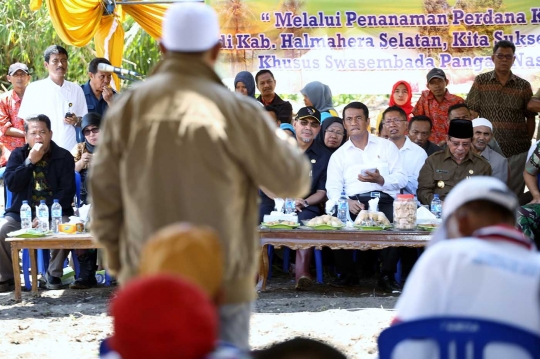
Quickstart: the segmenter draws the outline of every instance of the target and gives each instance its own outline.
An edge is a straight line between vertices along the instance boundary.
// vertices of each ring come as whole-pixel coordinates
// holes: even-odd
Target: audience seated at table
[[[81,204],[90,204],[90,199],[88,195],[86,182],[87,174],[91,164],[93,154],[96,148],[100,134],[101,115],[94,112],[90,112],[83,116],[81,124],[81,128],[85,141],[76,145],[72,151],[75,163],[75,171],[80,172],[81,182]],[[86,289],[97,286],[97,281],[95,277],[97,262],[97,249],[76,249],[75,252],[78,258],[80,271],[77,279],[70,286],[71,289]]]
[[[438,194],[440,199],[444,201],[448,193],[462,180],[475,176],[490,176],[492,172],[490,164],[483,158],[474,153],[471,149],[471,145],[473,134],[472,121],[457,119],[450,122],[447,138],[447,148],[432,155],[427,159],[419,174],[418,200],[425,205],[430,205],[434,194]]]
[[[327,119],[321,124],[321,128],[319,133],[316,138],[316,140],[332,153],[333,153],[347,141],[347,134],[344,127],[343,120],[339,117],[327,117]]]
[[[366,105],[360,102],[353,102],[345,106],[343,113],[345,128],[350,137],[346,143],[333,153],[329,163],[326,187],[329,199],[337,201],[344,190],[349,199],[349,208],[351,219],[355,219],[361,209],[368,209],[368,200],[379,197],[379,210],[383,212],[389,220],[393,221],[393,204],[396,194],[407,185],[407,177],[398,148],[391,142],[385,139],[371,135],[368,130],[370,121],[369,116],[369,111]],[[387,248],[381,250],[382,262],[382,270],[378,284],[381,289],[388,292],[396,292],[401,289],[394,279],[399,255],[399,248]],[[333,285],[352,285],[357,283],[359,279],[352,257],[352,251],[336,250],[334,254],[338,271],[343,276]],[[373,274],[374,264],[371,251],[361,251],[359,263],[364,265],[364,274],[369,275]]]
[[[7,189],[12,192],[12,202],[10,207],[6,209],[5,217],[0,226],[0,291],[8,291],[13,289],[14,281],[13,265],[11,257],[11,245],[5,241],[7,233],[21,229],[20,210],[23,200],[27,201],[31,208],[34,221],[33,225],[37,227],[36,208],[43,199],[50,208],[54,199],[58,199],[62,209],[64,222],[74,213],[72,204],[75,193],[74,161],[72,155],[66,150],[58,146],[52,139],[51,123],[49,118],[43,114],[26,119],[25,134],[27,144],[14,150],[10,156],[4,176]],[[48,289],[60,289],[62,285],[61,278],[63,274],[64,262],[69,250],[52,250],[46,277]]]

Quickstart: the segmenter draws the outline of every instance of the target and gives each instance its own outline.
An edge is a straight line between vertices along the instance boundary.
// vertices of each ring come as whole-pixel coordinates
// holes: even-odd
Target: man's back
[[[220,233],[225,254],[225,285],[228,302],[242,302],[252,298],[256,256],[259,245],[256,233],[257,209],[257,186],[261,185],[276,193],[288,196],[300,196],[309,189],[309,163],[293,145],[287,145],[288,137],[280,131],[281,140],[275,134],[275,126],[259,105],[250,99],[235,95],[224,86],[211,68],[189,55],[167,54],[155,73],[145,82],[124,94],[107,112],[105,126],[91,176],[91,191],[94,207],[93,228],[97,238],[109,247],[109,265],[115,270],[121,269],[120,280],[124,281],[135,275],[141,248],[149,236],[159,228],[178,221],[209,225]]]
[[[496,239],[490,240],[470,238],[443,241],[435,245],[424,253],[417,263],[396,306],[399,320],[406,321],[435,316],[458,316],[482,318],[524,328],[540,335],[540,307],[539,303],[540,275],[540,256],[537,252],[505,240]]]

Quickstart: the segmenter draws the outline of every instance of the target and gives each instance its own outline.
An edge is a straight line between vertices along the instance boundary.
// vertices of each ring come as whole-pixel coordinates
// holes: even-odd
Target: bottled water
[[[31,229],[32,227],[32,213],[31,208],[28,204],[28,201],[24,200],[20,210],[21,228],[24,229]]]
[[[63,223],[62,222],[62,208],[60,204],[58,199],[54,199],[54,203],[51,207],[51,215],[52,219],[51,224],[53,233],[58,233],[59,229],[59,224]]]
[[[285,203],[285,214],[291,214],[295,212],[295,200],[291,198],[286,198]]]
[[[440,219],[441,217],[442,208],[442,204],[438,194],[434,194],[434,195],[433,199],[431,203],[430,210],[436,217],[436,218]]]
[[[344,190],[343,190],[337,204],[337,218],[342,222],[346,224],[347,222],[349,210],[348,201],[348,199],[346,195]]]
[[[39,224],[38,225],[38,229],[43,232],[47,232],[49,229],[49,209],[44,200],[41,200],[39,205],[37,209],[37,216]]]

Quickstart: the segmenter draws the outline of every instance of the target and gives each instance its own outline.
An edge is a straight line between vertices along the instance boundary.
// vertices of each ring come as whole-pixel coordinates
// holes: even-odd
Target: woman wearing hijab
[[[403,80],[400,80],[394,84],[391,92],[388,106],[398,106],[404,110],[407,115],[407,119],[410,119],[412,117],[412,113],[413,107],[411,103],[412,97],[412,89],[409,83]],[[377,117],[376,128],[378,128],[382,120],[382,110]]]
[[[333,107],[332,98],[332,94],[330,88],[326,85],[318,81],[314,81],[307,84],[301,91],[301,92],[304,97],[304,102],[307,107],[311,106],[316,108],[321,114],[321,124],[326,118],[334,116],[338,117],[338,114]]]
[[[237,74],[234,81],[235,91],[236,92],[250,97],[255,98],[255,81],[253,76],[250,72],[246,71],[242,71]]]
[[[333,153],[347,141],[347,135],[344,126],[343,120],[338,117],[333,116],[329,117],[322,123],[320,132],[315,139],[324,145],[327,149]]]
[[[76,145],[72,151],[75,162],[75,171],[79,172],[81,179],[81,204],[88,204],[89,200],[85,182],[88,170],[91,163],[93,154],[96,148],[100,133],[101,114],[91,112],[83,116],[81,124],[82,134],[84,135],[85,141]],[[74,251],[76,252],[80,267],[79,278],[69,286],[72,289],[86,289],[97,286],[97,281],[95,277],[97,257],[97,249],[79,249]]]

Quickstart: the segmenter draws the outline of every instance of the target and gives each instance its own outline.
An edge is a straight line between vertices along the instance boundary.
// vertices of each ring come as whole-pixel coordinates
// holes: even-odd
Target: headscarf
[[[101,117],[100,113],[90,112],[83,116],[81,124],[81,129],[83,132],[85,128],[91,125],[95,126],[99,128],[100,126],[101,121],[102,117]],[[86,148],[89,153],[93,153],[95,149],[95,146],[91,144],[86,140],[86,135],[85,137],[85,144]]]
[[[325,112],[336,111],[333,107],[332,98],[332,94],[330,88],[326,85],[318,81],[314,81],[305,85],[305,87],[301,91],[302,94],[308,97],[314,107],[321,112]]]
[[[347,134],[345,130],[344,123],[342,119],[338,117],[329,117],[323,121],[321,125],[321,129],[319,133],[316,138],[316,140],[320,142],[322,145],[333,153],[347,141]],[[342,141],[342,142],[338,148],[331,148],[327,147],[324,141],[325,135],[326,132],[330,125],[331,125],[336,122],[339,123],[343,126],[344,130],[344,135]]]
[[[412,89],[409,83],[403,80],[399,80],[401,81],[396,82],[393,87],[390,95],[389,106],[398,106],[402,108],[406,113],[408,118],[411,113],[412,113],[413,107],[411,103],[412,97]],[[408,93],[408,97],[406,103],[403,105],[399,105],[395,102],[394,98],[394,94],[397,87],[402,84],[406,86]]]
[[[234,82],[235,89],[238,82],[242,82],[245,86],[247,88],[248,96],[254,98],[255,98],[255,81],[253,76],[250,72],[246,71],[240,71],[236,76]]]

